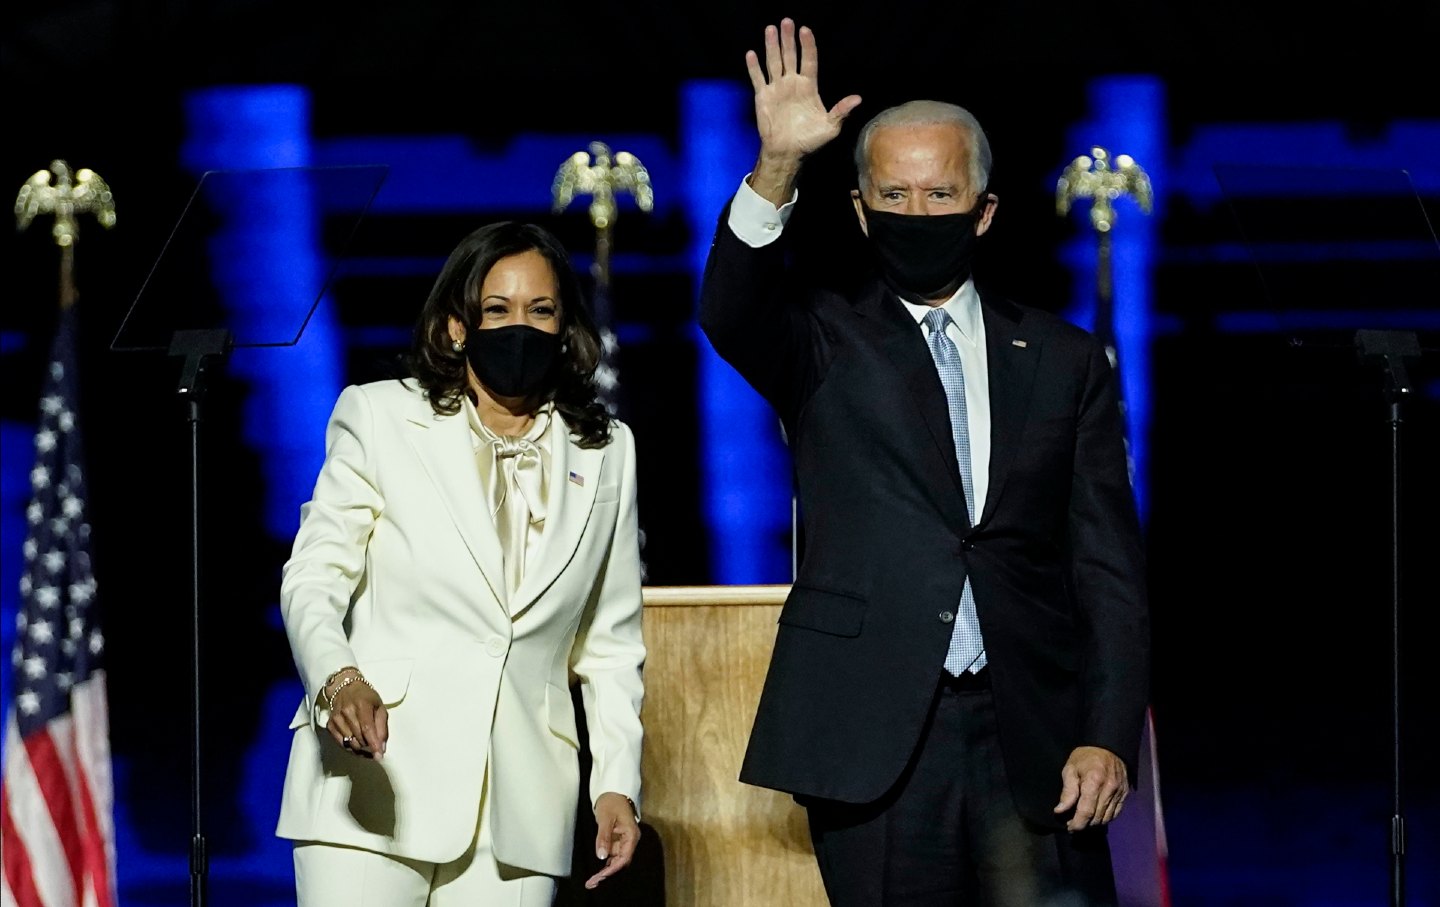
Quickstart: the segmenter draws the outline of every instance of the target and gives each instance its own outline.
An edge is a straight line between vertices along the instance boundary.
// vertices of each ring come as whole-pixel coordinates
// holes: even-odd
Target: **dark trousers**
[[[875,803],[857,805],[805,798],[813,844],[829,900],[834,907],[1097,907],[1116,904],[1115,884],[1104,827],[1073,833],[1037,827],[1017,815],[1000,754],[992,696],[985,683],[968,678],[958,682],[944,674],[915,755],[893,789]],[[1061,784],[1058,772],[1055,781],[1057,801]]]

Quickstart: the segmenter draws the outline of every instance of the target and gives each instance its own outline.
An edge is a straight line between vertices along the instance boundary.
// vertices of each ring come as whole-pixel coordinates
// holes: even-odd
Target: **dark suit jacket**
[[[964,579],[970,576],[990,667],[1001,745],[1017,808],[1028,819],[1055,828],[1062,766],[1074,746],[1101,745],[1126,760],[1132,783],[1148,695],[1149,634],[1140,533],[1127,471],[1115,375],[1097,338],[1053,315],[982,293],[993,425],[989,488],[983,513],[972,527],[964,503],[944,392],[920,328],[884,284],[874,283],[852,300],[827,291],[786,290],[782,243],[752,250],[729,230],[726,209],[716,233],[702,287],[701,324],[716,351],[778,410],[790,444],[804,525],[804,557],[780,617],[775,648],[739,779],[794,794],[856,803],[875,801],[893,785],[913,753],[936,690],[952,626],[939,615],[956,609]]]

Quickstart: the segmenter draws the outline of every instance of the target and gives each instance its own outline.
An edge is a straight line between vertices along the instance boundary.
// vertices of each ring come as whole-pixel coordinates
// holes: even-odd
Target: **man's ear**
[[[992,193],[986,193],[983,203],[984,207],[977,224],[976,235],[982,235],[988,231],[997,208],[998,208],[998,197]]]
[[[853,205],[862,233],[868,237],[868,226],[865,215],[861,195],[859,189],[852,189],[850,193]]]

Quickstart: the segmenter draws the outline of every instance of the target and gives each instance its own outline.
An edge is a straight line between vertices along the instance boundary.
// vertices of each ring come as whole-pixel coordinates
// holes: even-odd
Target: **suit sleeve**
[[[317,694],[326,677],[340,667],[357,664],[342,624],[363,571],[368,541],[384,505],[370,449],[375,424],[370,402],[360,387],[350,386],[341,393],[326,428],[326,455],[310,501],[302,505],[300,525],[282,574],[280,604],[285,629],[314,717]]]
[[[592,762],[590,785],[591,802],[609,790],[630,797],[638,807],[641,798],[640,781],[642,734],[640,716],[643,697],[642,671],[646,655],[642,634],[642,599],[637,507],[637,490],[634,437],[624,423],[617,422],[610,452],[623,458],[616,519],[612,531],[608,556],[592,590],[571,654],[571,667],[580,680]]]
[[[729,205],[721,215],[707,260],[701,290],[699,322],[715,351],[784,416],[795,414],[817,381],[820,331],[807,307],[797,303],[799,294],[787,285],[783,240],[755,249],[736,236],[728,223]]]
[[[1149,702],[1150,634],[1141,534],[1128,472],[1116,374],[1100,344],[1093,343],[1089,352],[1086,383],[1078,421],[1069,523],[1072,552],[1072,578],[1077,599],[1089,629],[1089,648],[1085,662],[1084,743],[1103,747],[1119,755],[1126,763],[1134,786],[1144,714]]]

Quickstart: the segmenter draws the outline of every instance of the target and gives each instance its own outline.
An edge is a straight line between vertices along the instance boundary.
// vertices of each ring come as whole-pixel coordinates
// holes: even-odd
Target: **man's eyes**
[[[906,193],[900,190],[885,190],[880,193],[881,198],[885,200],[894,201],[902,200],[906,197]],[[955,198],[955,192],[951,190],[932,190],[927,193],[931,199],[949,200]]]

